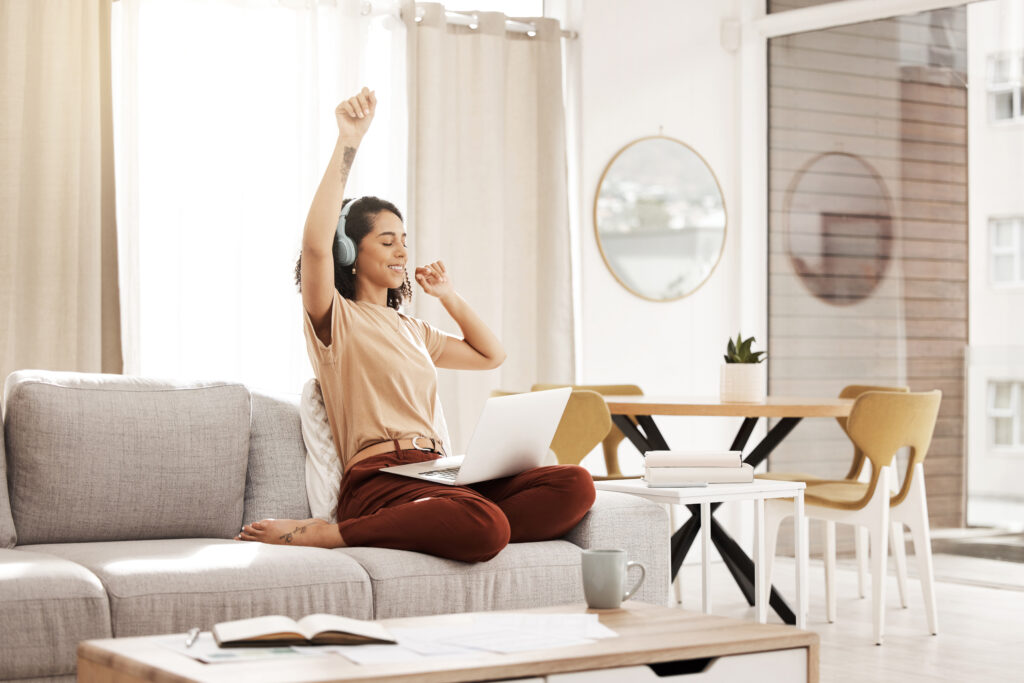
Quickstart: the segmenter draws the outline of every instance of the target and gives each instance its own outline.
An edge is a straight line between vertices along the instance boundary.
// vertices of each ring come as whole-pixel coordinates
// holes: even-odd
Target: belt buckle
[[[434,444],[434,440],[427,437],[416,436],[411,439],[413,448],[425,452],[437,452]],[[417,440],[421,438],[431,441],[431,447],[421,447],[417,445]]]

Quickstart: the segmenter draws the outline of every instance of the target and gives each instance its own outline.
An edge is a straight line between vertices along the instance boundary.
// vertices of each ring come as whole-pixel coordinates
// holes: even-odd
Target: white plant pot
[[[726,363],[721,366],[720,381],[720,400],[724,402],[758,402],[765,399],[767,383],[766,363]]]

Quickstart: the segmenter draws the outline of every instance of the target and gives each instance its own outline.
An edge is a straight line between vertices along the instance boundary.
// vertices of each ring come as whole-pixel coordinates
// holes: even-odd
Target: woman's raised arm
[[[310,318],[317,335],[325,345],[329,345],[331,325],[330,314],[335,289],[332,250],[338,220],[344,198],[344,189],[359,146],[373,119],[377,102],[373,92],[364,87],[360,93],[340,103],[335,110],[339,133],[331,159],[315,194],[306,221],[303,234],[300,278],[303,305]]]

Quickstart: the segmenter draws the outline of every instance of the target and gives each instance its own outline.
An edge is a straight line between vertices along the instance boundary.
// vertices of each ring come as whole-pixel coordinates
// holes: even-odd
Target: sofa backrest
[[[249,445],[251,404],[249,392],[243,385],[224,382],[173,382],[126,376],[25,370],[12,373],[5,382],[5,428],[11,511],[19,544],[189,537],[234,537],[241,525]]]
[[[6,473],[6,449],[3,431],[0,427],[0,548],[13,548],[17,542],[16,531],[11,513],[7,478]]]
[[[311,516],[305,484],[305,469],[306,453],[302,435],[298,403],[299,397],[278,397],[252,392],[252,420],[243,519],[246,524],[266,518],[304,519]]]

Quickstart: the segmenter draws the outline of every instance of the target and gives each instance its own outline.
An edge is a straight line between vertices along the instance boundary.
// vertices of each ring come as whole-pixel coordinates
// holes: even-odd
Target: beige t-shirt
[[[420,436],[442,440],[435,427],[440,411],[435,362],[441,355],[449,335],[424,322],[384,306],[345,299],[335,290],[331,315],[331,346],[325,346],[316,335],[308,314],[304,314],[304,328],[308,355],[320,385],[333,438],[343,467],[363,448],[390,439],[407,439]]]

